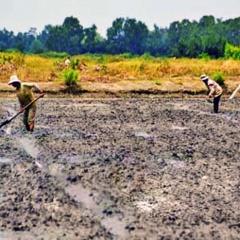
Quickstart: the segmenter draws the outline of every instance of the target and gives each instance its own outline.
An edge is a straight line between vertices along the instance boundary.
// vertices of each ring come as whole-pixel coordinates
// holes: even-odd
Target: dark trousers
[[[213,103],[213,107],[214,113],[218,113],[219,109],[220,100],[222,95],[222,94],[214,98]]]

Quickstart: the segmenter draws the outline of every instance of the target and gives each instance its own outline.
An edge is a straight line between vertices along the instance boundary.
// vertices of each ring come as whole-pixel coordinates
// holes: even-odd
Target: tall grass
[[[115,56],[111,55],[89,55],[71,56],[71,60],[78,63],[74,70],[80,75],[82,81],[116,81],[129,80],[133,81],[146,80],[152,80],[161,82],[165,79],[183,78],[194,79],[199,79],[199,76],[204,73],[210,76],[220,72],[224,78],[235,77],[240,75],[240,60],[236,60],[230,59],[226,60],[222,59],[215,60],[197,59],[193,59],[155,58],[145,55],[141,57],[137,57],[127,54],[119,55]],[[8,62],[13,62],[15,67],[12,69],[5,69],[0,71],[0,81],[4,81],[12,74],[18,74],[22,79],[38,81],[61,81],[62,73],[64,70],[64,59],[52,57],[46,57],[38,55],[20,55],[17,53],[0,53],[0,67],[4,66]],[[61,67],[56,66],[56,61],[61,66]]]

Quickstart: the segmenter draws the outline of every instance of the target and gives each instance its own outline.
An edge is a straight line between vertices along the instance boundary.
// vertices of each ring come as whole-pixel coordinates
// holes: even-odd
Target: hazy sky
[[[208,15],[212,15],[216,18],[220,18],[223,20],[233,18],[240,17],[240,8],[239,6],[240,0],[116,0],[31,0],[0,0],[0,30],[6,29],[15,33],[22,32],[26,32],[32,27],[36,27],[38,32],[42,31],[46,25],[50,24],[54,26],[61,25],[66,17],[72,16],[78,19],[83,28],[91,27],[94,23],[97,27],[97,31],[104,37],[107,29],[111,27],[112,23],[115,19],[120,17],[127,18],[134,18],[139,21],[144,22],[151,31],[154,24],[160,27],[169,27],[170,23],[186,19],[199,21],[202,16]]]

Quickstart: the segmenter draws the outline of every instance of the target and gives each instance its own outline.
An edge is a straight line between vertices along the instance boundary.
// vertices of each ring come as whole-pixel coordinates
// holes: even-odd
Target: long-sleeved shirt
[[[41,91],[36,84],[30,83],[21,83],[21,85],[19,89],[17,89],[17,96],[21,107],[25,107],[27,105],[35,99],[34,94],[32,90],[34,89],[40,92],[42,92]],[[32,105],[32,107],[36,106],[36,102],[35,101]]]
[[[215,98],[216,97],[221,95],[223,91],[221,86],[218,83],[211,79],[207,79],[209,80],[205,83],[208,89],[208,96],[211,97]]]

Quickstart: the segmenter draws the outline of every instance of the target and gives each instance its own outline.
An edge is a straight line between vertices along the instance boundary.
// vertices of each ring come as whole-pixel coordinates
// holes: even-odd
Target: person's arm
[[[214,85],[212,88],[211,86],[211,91],[209,92],[208,97],[211,98],[214,96],[215,90]]]
[[[206,98],[209,98],[209,94],[211,91],[211,90],[207,82],[204,82],[206,86],[207,89]]]
[[[39,88],[37,84],[33,83],[24,83],[24,85],[31,88],[40,93],[43,93],[43,91]]]
[[[218,87],[217,83],[211,80],[211,81],[208,82],[209,91],[208,94],[209,99],[210,98],[214,97],[215,93],[216,95],[217,85]]]
[[[42,93],[44,92],[38,87],[39,86],[35,84],[34,83],[32,88],[36,90],[37,92]]]

